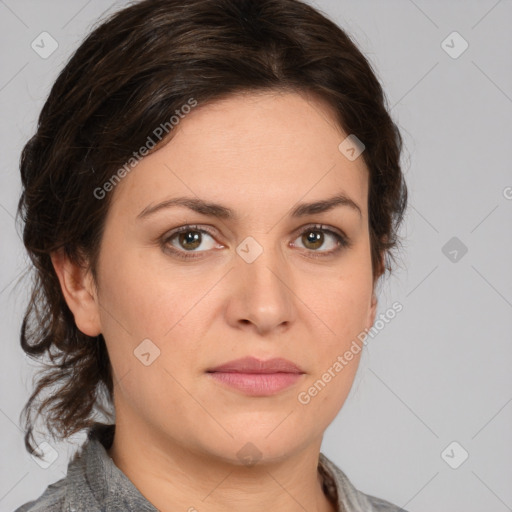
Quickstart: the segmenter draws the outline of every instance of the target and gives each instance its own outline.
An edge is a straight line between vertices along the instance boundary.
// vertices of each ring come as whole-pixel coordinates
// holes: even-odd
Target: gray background
[[[403,310],[368,343],[356,380],[344,408],[326,432],[322,451],[338,464],[360,490],[389,500],[414,512],[448,511],[503,512],[512,510],[512,347],[511,338],[512,316],[512,171],[512,30],[512,4],[510,0],[435,1],[419,0],[318,0],[312,3],[348,31],[375,67],[405,140],[403,162],[410,193],[410,206],[402,234],[406,237],[401,268],[382,286],[379,312],[384,312],[395,300],[403,303]],[[18,163],[23,144],[34,131],[38,113],[60,68],[101,14],[126,4],[108,0],[70,1],[0,0],[0,32],[1,54],[0,87],[1,129],[0,178],[0,311],[3,333],[0,379],[0,511],[10,511],[41,494],[47,485],[65,476],[68,457],[84,439],[76,435],[69,443],[54,444],[60,457],[46,470],[35,463],[24,449],[18,417],[30,391],[34,369],[21,351],[18,335],[27,294],[27,283],[15,285],[27,262],[13,219],[20,190]],[[48,59],[42,59],[30,46],[43,30],[49,32],[60,46]],[[462,50],[462,40],[453,37],[442,43],[455,30],[470,44],[457,59],[447,54]],[[460,464],[461,449],[468,451],[469,458],[455,470],[447,464]],[[442,249],[452,237],[457,237],[456,246]],[[454,440],[458,443],[454,450],[441,455]],[[462,255],[462,243],[469,250]]]

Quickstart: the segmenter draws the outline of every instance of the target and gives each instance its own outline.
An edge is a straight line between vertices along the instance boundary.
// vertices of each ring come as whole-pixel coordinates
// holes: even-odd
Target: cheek
[[[303,295],[307,304],[316,315],[318,319],[325,345],[334,349],[339,349],[348,344],[360,334],[367,326],[370,313],[373,288],[370,261],[364,254],[356,255],[347,259],[344,265],[340,265],[340,270],[327,277],[323,278],[313,293]]]
[[[169,380],[170,376],[163,371],[164,367],[177,376],[190,371],[203,343],[201,333],[209,312],[213,309],[205,298],[216,279],[213,275],[205,278],[204,273],[187,271],[179,272],[176,267],[171,267],[157,251],[116,250],[111,246],[111,251],[105,250],[100,270],[101,293],[99,298],[102,330],[117,377],[121,378],[130,372],[130,380],[136,381],[136,374],[148,384],[160,388],[163,381]],[[144,367],[142,354],[150,353],[145,358],[153,361],[149,367]]]
[[[349,286],[350,283],[345,280],[339,280],[338,282],[331,283],[330,287],[324,287],[322,291],[321,315],[325,323],[330,327],[330,338],[334,344],[346,341],[363,331],[366,326],[370,308],[371,292],[370,288],[359,286]]]
[[[324,428],[334,419],[345,402],[355,378],[364,346],[361,335],[366,327],[371,296],[367,286],[363,286],[360,281],[340,278],[329,282],[330,284],[323,287],[317,310],[321,322],[314,322],[322,326],[322,334],[315,340],[315,350],[311,352],[312,373],[299,391],[297,399],[300,407],[309,418],[317,418]]]
[[[131,333],[133,340],[148,338],[161,340],[207,291],[207,280],[195,279],[188,270],[181,272],[177,268],[167,264],[164,256],[157,250],[125,248],[111,244],[110,250],[106,246],[101,266],[102,293],[99,300],[110,310],[102,312],[105,327],[119,330],[122,326],[126,332]]]
[[[305,386],[301,388],[302,395],[298,397],[302,408],[314,417],[322,417],[327,423],[332,421],[344,403],[350,391],[356,374],[363,349],[363,335],[367,327],[371,309],[372,281],[370,262],[362,253],[347,261],[337,274],[330,279],[323,280],[314,297],[310,295],[308,306],[316,313],[315,323],[320,329],[316,344],[314,371]]]
[[[200,286],[185,273],[172,272],[161,263],[152,264],[150,257],[143,260],[134,252],[118,250],[105,255],[101,267],[100,313],[103,333],[119,390],[124,402],[128,402],[145,416],[162,414],[162,408],[183,413],[190,402],[190,398],[181,385],[197,367],[198,342],[193,341],[199,337],[195,329],[200,329],[196,322],[198,313],[205,314],[202,303],[198,301],[212,285],[206,282]]]

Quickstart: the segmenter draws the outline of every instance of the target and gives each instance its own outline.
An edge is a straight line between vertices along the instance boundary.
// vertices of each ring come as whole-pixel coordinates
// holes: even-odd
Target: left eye
[[[335,253],[343,247],[347,246],[346,238],[336,232],[321,226],[312,226],[302,231],[296,240],[300,240],[306,247],[306,249],[310,249],[316,252],[321,252],[323,256]],[[332,248],[322,251],[315,250],[325,245],[326,235],[331,238],[331,242],[330,247]]]

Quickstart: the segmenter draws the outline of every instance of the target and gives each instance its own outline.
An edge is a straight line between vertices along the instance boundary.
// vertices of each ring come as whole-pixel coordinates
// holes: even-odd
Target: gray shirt
[[[116,425],[106,425],[98,423],[89,431],[87,439],[68,465],[67,476],[55,483],[48,486],[40,497],[19,507],[15,512],[124,512],[128,511],[147,512],[158,512],[157,508],[152,505],[138,490],[128,478],[115,464],[107,452],[112,443]],[[319,458],[318,470],[323,479],[324,492],[337,507],[338,512],[406,512],[406,511],[384,500],[360,492],[351,483],[343,472],[321,452]]]

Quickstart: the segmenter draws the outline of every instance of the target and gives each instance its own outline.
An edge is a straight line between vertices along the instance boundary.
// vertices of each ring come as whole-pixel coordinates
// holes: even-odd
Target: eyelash
[[[173,248],[168,245],[171,240],[177,235],[181,233],[185,233],[191,231],[205,233],[209,235],[213,238],[214,236],[212,232],[204,227],[200,227],[197,225],[187,225],[177,228],[168,235],[163,238],[161,242],[163,248],[179,258],[185,260],[191,260],[201,258],[201,256],[195,254],[208,251],[184,251]],[[312,253],[310,257],[317,258],[329,257],[338,253],[343,249],[351,247],[351,243],[348,238],[343,234],[318,224],[315,224],[306,226],[297,234],[296,238],[310,231],[320,231],[332,235],[338,243],[336,248],[327,252],[323,251],[306,250]]]

